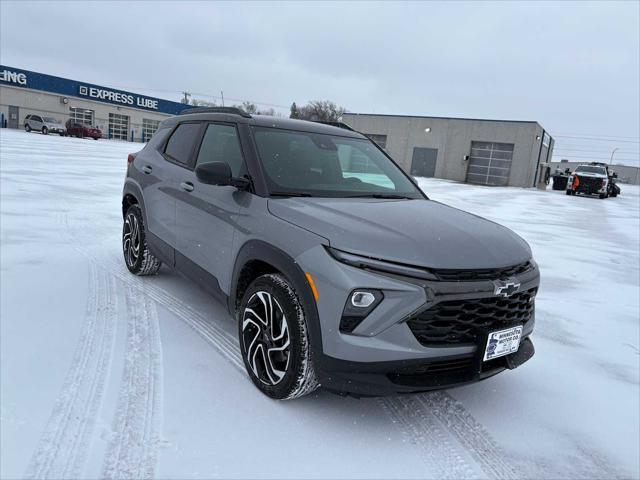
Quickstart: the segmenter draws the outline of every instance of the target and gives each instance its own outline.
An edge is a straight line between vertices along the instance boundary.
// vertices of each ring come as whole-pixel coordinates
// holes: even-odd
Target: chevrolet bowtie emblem
[[[495,288],[493,293],[497,296],[501,296],[506,298],[518,292],[520,288],[521,283],[514,281],[502,281],[498,280],[494,282]]]

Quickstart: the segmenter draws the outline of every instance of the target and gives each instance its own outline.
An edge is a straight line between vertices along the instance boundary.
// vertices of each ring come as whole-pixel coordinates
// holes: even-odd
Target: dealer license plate
[[[499,357],[510,354],[518,350],[521,338],[523,326],[518,326],[507,329],[489,333],[484,355],[483,361],[487,361]]]

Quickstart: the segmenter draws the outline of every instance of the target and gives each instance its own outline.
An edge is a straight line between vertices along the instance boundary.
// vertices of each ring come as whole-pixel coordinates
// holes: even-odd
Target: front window
[[[279,129],[254,127],[254,136],[271,195],[295,195],[333,197],[377,197],[424,198],[421,193],[402,171],[369,140],[330,135]]]
[[[575,173],[589,173],[605,175],[605,170],[603,167],[591,166],[580,166],[576,168]]]

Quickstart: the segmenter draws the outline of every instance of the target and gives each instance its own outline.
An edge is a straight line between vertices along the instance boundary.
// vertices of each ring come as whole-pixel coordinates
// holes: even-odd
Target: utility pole
[[[619,150],[619,147],[617,147],[613,149],[611,155],[610,161],[610,165],[612,165],[613,157],[614,157],[614,153],[618,150]]]
[[[221,91],[221,100],[223,108],[225,106],[224,103],[224,94],[222,90]]]
[[[184,97],[182,101],[182,103],[187,104],[189,104],[189,98],[191,95],[191,93],[185,91],[181,93],[183,93]]]

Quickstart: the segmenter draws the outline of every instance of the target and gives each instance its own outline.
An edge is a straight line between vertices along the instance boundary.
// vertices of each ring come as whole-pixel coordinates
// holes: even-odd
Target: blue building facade
[[[12,128],[22,128],[24,119],[27,114],[35,114],[51,116],[64,122],[69,118],[101,127],[106,137],[124,140],[147,141],[161,119],[180,113],[186,106],[182,103],[90,83],[55,76],[0,64],[0,126]]]

